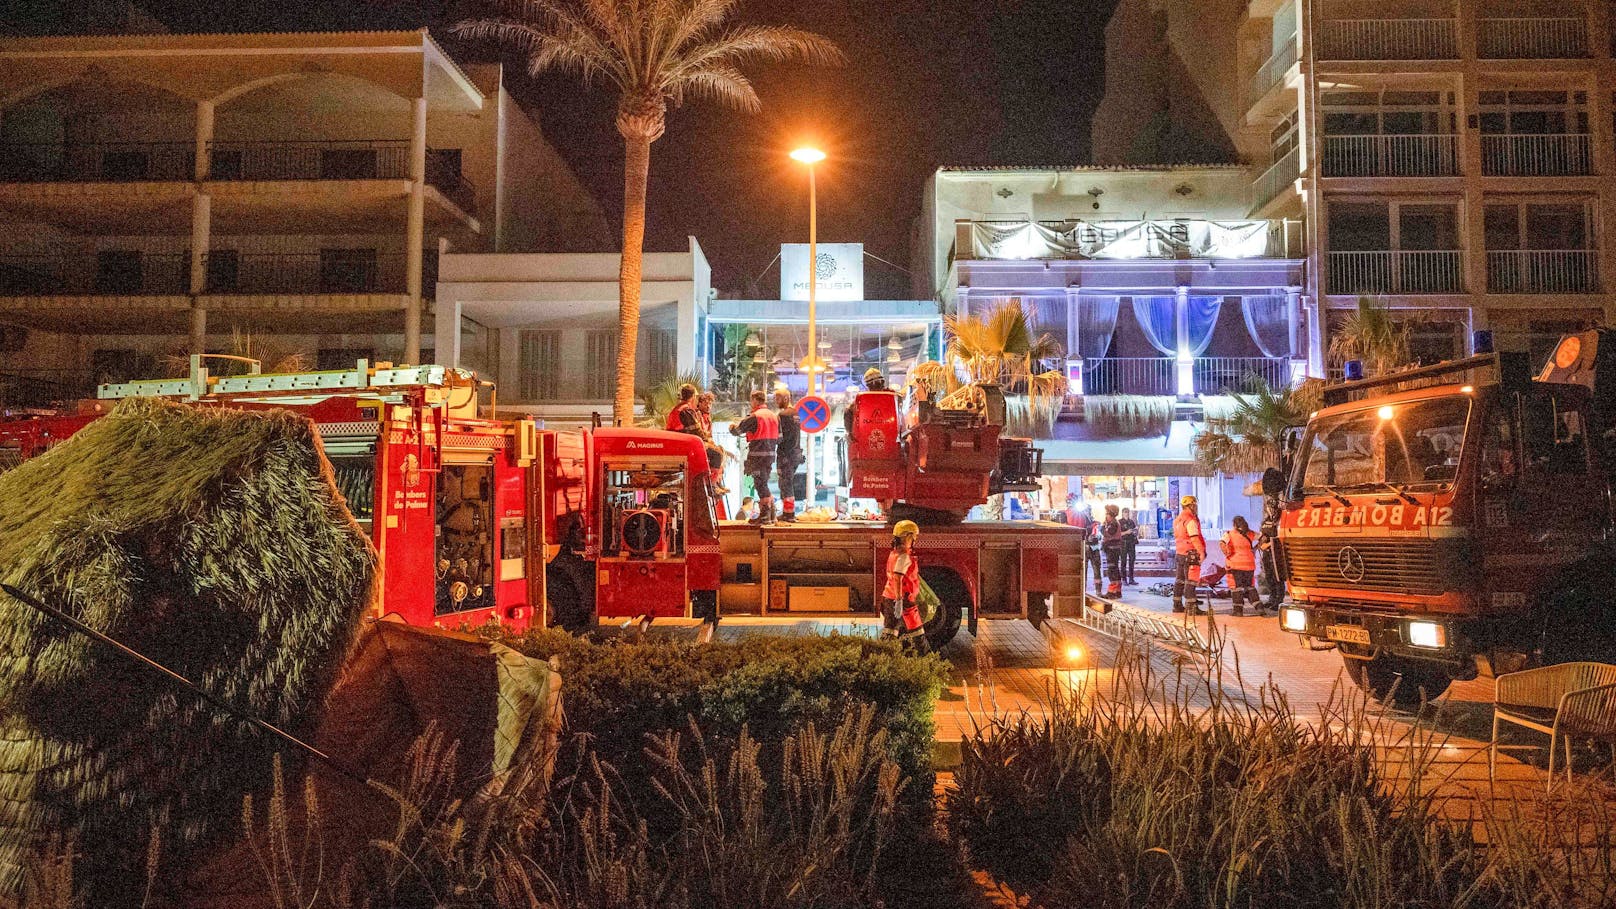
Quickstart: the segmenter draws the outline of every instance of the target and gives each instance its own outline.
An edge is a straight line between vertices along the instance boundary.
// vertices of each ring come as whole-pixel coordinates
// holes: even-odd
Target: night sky
[[[1104,25],[1116,0],[750,0],[741,6],[740,22],[794,24],[835,39],[849,59],[842,69],[753,68],[764,111],[750,116],[695,102],[671,113],[667,134],[653,146],[647,250],[681,250],[692,233],[706,248],[722,296],[774,298],[778,290],[778,272],[765,270],[782,242],[806,241],[806,180],[785,153],[801,141],[819,142],[832,157],[819,171],[820,235],[823,241],[863,241],[868,252],[908,268],[922,181],[940,164],[1061,164],[1087,161],[1089,120],[1102,91]],[[140,4],[177,31],[226,31],[407,28],[428,25],[463,60],[489,59],[491,48],[457,46],[444,27],[470,9],[456,0],[141,0]],[[543,129],[602,203],[616,230],[620,223],[622,146],[612,123],[612,98],[604,90],[583,91],[566,77],[549,77],[517,89],[523,101],[539,114]],[[910,278],[902,271],[866,261],[867,298],[909,298]]]

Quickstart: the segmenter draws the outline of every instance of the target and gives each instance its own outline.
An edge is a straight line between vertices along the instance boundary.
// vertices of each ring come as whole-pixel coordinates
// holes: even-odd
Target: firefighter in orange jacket
[[[1181,510],[1174,522],[1173,529],[1175,548],[1176,573],[1173,594],[1173,613],[1185,613],[1184,593],[1188,592],[1190,602],[1188,608],[1190,614],[1197,616],[1200,612],[1196,590],[1199,579],[1199,567],[1207,552],[1205,539],[1200,525],[1196,498],[1192,495],[1184,495],[1181,500]]]
[[[679,400],[676,406],[669,411],[665,423],[665,430],[700,436],[702,434],[700,418],[696,403],[698,390],[693,383],[683,383],[678,390]]]
[[[899,636],[906,648],[924,652],[927,648],[923,625],[916,599],[920,589],[919,567],[913,551],[919,532],[918,524],[910,520],[901,520],[894,525],[894,538],[886,565],[886,581],[882,595],[888,604],[883,613],[884,636]]]
[[[1233,518],[1233,528],[1224,535],[1221,545],[1234,584],[1231,594],[1233,615],[1241,617],[1244,613],[1244,604],[1248,599],[1259,616],[1264,611],[1254,583],[1256,564],[1256,536],[1243,516],[1237,516]]]
[[[770,476],[773,472],[780,435],[778,416],[766,406],[766,396],[762,390],[752,392],[750,399],[752,410],[747,417],[731,426],[732,434],[745,434],[748,441],[748,452],[743,464],[743,474],[752,479],[760,504],[760,514],[749,523],[770,524],[775,521],[774,498],[769,487]]]

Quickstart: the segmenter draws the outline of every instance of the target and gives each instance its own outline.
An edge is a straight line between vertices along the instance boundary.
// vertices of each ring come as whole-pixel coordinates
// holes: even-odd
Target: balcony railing
[[[192,181],[195,173],[195,145],[187,142],[107,142],[103,143],[0,143],[0,182],[21,183],[66,182],[121,182]]]
[[[1591,174],[1591,143],[1588,134],[1532,134],[1490,135],[1484,134],[1481,138],[1483,174],[1493,176],[1559,176]]]
[[[1083,389],[1086,395],[1175,395],[1177,391],[1177,379],[1176,360],[1165,357],[1141,358],[1092,358],[1083,361],[1084,376]]]
[[[1331,251],[1328,257],[1328,289],[1330,294],[1359,294],[1364,293],[1417,294],[1456,293],[1463,290],[1463,253],[1457,250],[1420,250],[1416,251]]]
[[[283,141],[215,142],[210,144],[210,178],[216,180],[332,180],[409,179],[410,142],[406,141],[382,140],[358,140],[354,141]]]
[[[1256,72],[1250,83],[1248,94],[1248,106],[1254,105],[1264,97],[1276,86],[1281,84],[1287,71],[1297,63],[1298,57],[1297,39],[1294,35],[1276,51]]]
[[[471,183],[465,179],[459,168],[451,165],[430,154],[427,161],[426,182],[437,189],[464,212],[474,215],[476,208],[476,199],[475,190]]]
[[[1456,21],[1452,19],[1403,19],[1332,19],[1321,22],[1319,49],[1321,60],[1428,60],[1457,58]]]
[[[1599,289],[1596,252],[1589,250],[1488,250],[1487,255],[1487,280],[1489,293],[1542,294],[1573,293],[1596,293]]]
[[[1224,394],[1230,391],[1243,391],[1251,379],[1259,379],[1273,389],[1287,388],[1290,384],[1290,360],[1283,358],[1253,357],[1200,357],[1192,365],[1195,394]]]
[[[213,294],[368,294],[405,292],[404,256],[400,254],[356,254],[364,251],[352,251],[345,255],[326,253],[296,254],[240,252],[231,250],[215,250],[206,256],[207,292]]]
[[[137,253],[109,261],[59,256],[0,256],[0,295],[184,295],[189,291],[189,258],[182,254],[155,254]]]
[[[1326,136],[1324,142],[1322,168],[1325,177],[1424,177],[1451,176],[1457,174],[1456,136],[1449,134],[1422,134],[1390,135],[1376,134],[1372,135],[1340,135]]]
[[[1293,184],[1299,175],[1299,149],[1293,149],[1273,163],[1253,184],[1251,209],[1254,213]]]
[[[1478,21],[1478,56],[1484,59],[1560,59],[1588,57],[1587,36],[1588,28],[1585,18],[1563,18],[1483,18]]]

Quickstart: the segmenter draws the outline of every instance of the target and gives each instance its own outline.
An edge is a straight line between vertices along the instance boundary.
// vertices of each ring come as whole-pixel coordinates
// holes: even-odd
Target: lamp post
[[[816,321],[817,269],[817,211],[815,165],[826,158],[824,151],[811,147],[802,147],[791,152],[789,157],[807,166],[809,191],[808,305],[807,368],[807,394],[816,394],[820,389],[818,378],[821,371],[817,345]],[[814,434],[805,434],[806,484],[806,507],[814,505],[816,473]]]

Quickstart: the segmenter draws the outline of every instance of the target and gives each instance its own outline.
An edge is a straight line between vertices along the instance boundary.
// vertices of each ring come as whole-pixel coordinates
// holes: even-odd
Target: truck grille
[[[1282,548],[1289,579],[1301,586],[1341,587],[1369,591],[1423,593],[1438,593],[1444,589],[1436,547],[1430,539],[1385,540],[1325,538],[1302,538],[1285,541]]]

